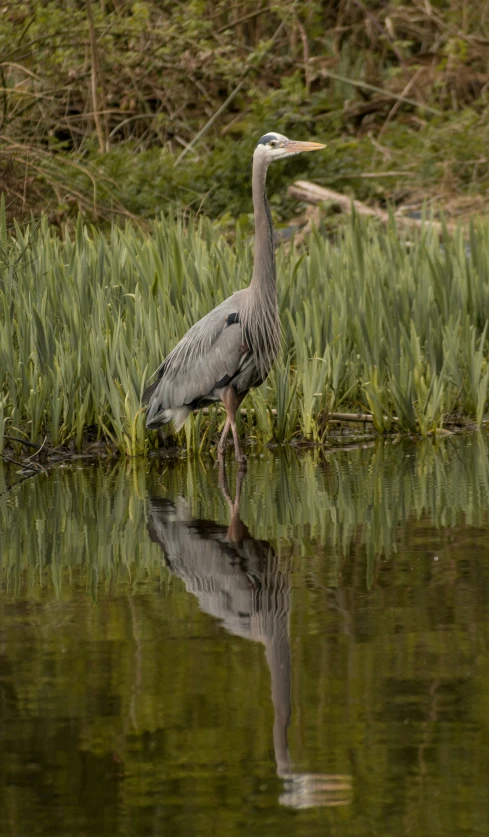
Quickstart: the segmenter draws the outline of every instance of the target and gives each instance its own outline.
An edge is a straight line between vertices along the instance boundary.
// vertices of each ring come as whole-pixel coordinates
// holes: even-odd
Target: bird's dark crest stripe
[[[257,144],[266,144],[272,140],[276,140],[277,138],[275,134],[269,133],[260,138],[260,139]]]

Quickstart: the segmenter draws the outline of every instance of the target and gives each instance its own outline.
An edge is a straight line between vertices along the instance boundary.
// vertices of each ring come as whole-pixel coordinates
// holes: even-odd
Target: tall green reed
[[[427,434],[443,426],[448,414],[456,412],[482,423],[487,405],[489,374],[486,324],[489,318],[489,223],[482,221],[471,225],[469,245],[461,231],[440,241],[428,226],[423,233],[400,234],[393,225],[384,231],[355,217],[333,242],[313,232],[307,252],[280,249],[277,256],[279,301],[284,332],[284,356],[264,386],[253,392],[243,406],[252,408],[243,419],[243,430],[261,443],[273,438],[281,443],[297,435],[319,441],[324,438],[329,413],[336,410],[371,411],[377,431],[401,430]],[[233,246],[206,219],[160,217],[146,233],[133,226],[113,227],[109,236],[79,220],[72,237],[61,239],[45,223],[7,231],[4,212],[0,217],[0,240],[4,242],[0,267],[0,392],[2,438],[12,430],[35,442],[47,437],[54,445],[70,443],[80,449],[88,440],[106,438],[120,451],[129,455],[145,454],[162,440],[145,430],[141,394],[152,372],[185,332],[198,319],[234,291],[248,284],[252,268],[252,243],[239,233]],[[210,449],[223,418],[213,412],[190,421],[177,440],[191,452]]]

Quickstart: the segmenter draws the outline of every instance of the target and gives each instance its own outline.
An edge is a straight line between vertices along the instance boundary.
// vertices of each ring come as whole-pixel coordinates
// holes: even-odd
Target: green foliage
[[[229,212],[236,218],[249,204],[244,172],[256,138],[271,128],[301,138],[317,136],[329,143],[329,153],[299,160],[290,167],[291,175],[309,177],[364,198],[421,205],[423,200],[454,201],[464,211],[482,206],[489,181],[487,87],[488,48],[479,31],[488,6],[443,0],[434,11],[412,0],[402,4],[326,3],[316,0],[266,0],[251,11],[247,0],[196,2],[79,2],[56,0],[41,4],[19,0],[6,6],[0,30],[0,172],[12,218],[46,210],[54,224],[70,223],[80,210],[85,218],[109,221],[122,215],[154,217],[171,203],[196,209],[204,202],[207,213],[216,216]],[[188,146],[235,90],[237,94],[190,151]],[[278,202],[278,171],[271,176],[271,203]],[[286,218],[294,207],[281,197],[279,213]]]
[[[489,228],[486,222],[472,226],[470,250],[461,235],[445,236],[442,246],[430,229],[405,241],[392,226],[384,232],[355,218],[334,243],[313,234],[308,253],[278,250],[279,296],[286,354],[266,383],[245,402],[244,432],[261,445],[271,439],[286,441],[297,435],[319,442],[323,440],[330,412],[341,410],[371,411],[378,432],[398,429],[426,435],[443,427],[446,416],[458,412],[482,424],[486,408],[489,376],[487,338],[489,309]],[[110,238],[78,221],[74,236],[63,239],[51,233],[46,223],[0,234],[3,243],[0,282],[0,440],[6,430],[25,434],[33,443],[47,437],[54,445],[70,442],[77,448],[103,437],[128,456],[145,453],[159,441],[145,430],[141,394],[152,372],[190,326],[235,290],[248,284],[252,265],[251,241],[239,232],[234,247],[207,220],[161,217],[147,234],[133,227],[112,228]],[[193,418],[178,439],[191,453],[211,449],[223,414],[212,412]]]

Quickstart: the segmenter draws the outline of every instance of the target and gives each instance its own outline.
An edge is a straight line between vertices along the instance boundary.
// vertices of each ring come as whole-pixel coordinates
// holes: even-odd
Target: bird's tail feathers
[[[173,428],[174,432],[178,432],[183,426],[190,412],[190,407],[184,405],[176,408],[167,408],[160,411],[153,415],[150,408],[146,422],[146,427],[149,429],[156,429],[173,420]]]
[[[176,433],[183,427],[188,416],[191,411],[191,408],[186,406],[183,406],[166,411],[172,415],[170,417],[173,421],[173,428]]]
[[[142,395],[142,400],[141,398],[143,404],[147,404],[149,402],[157,387],[159,382],[159,378],[157,380],[148,386],[147,386]]]

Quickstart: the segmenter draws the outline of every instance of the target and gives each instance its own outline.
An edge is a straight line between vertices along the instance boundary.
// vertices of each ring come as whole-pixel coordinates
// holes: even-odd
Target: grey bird
[[[272,217],[266,195],[266,175],[270,162],[303,152],[323,149],[325,145],[315,142],[293,141],[278,133],[270,132],[261,137],[254,151],[252,163],[252,189],[255,223],[255,241],[254,264],[251,282],[247,288],[236,292],[192,326],[156,371],[157,379],[143,392],[143,402],[148,404],[146,426],[151,429],[156,429],[172,420],[176,432],[180,429],[191,411],[221,401],[225,406],[227,417],[218,447],[219,458],[223,457],[230,428],[233,436],[236,460],[241,463],[247,461],[240,447],[236,424],[236,412],[250,388],[259,386],[266,378],[278,353],[280,345],[280,323],[277,298],[275,260]]]
[[[271,681],[271,697],[274,711],[273,742],[277,773],[284,781],[284,790],[279,799],[281,804],[296,808],[350,804],[352,795],[352,779],[349,775],[304,773],[294,771],[289,752],[287,734],[292,712],[291,681],[291,652],[289,630],[292,591],[291,568],[282,562],[268,542],[254,538],[240,517],[240,497],[244,475],[242,469],[237,471],[235,498],[231,499],[224,465],[220,462],[219,484],[230,510],[231,518],[229,528],[212,520],[192,518],[188,502],[182,496],[174,503],[165,498],[152,498],[149,503],[148,532],[151,540],[162,547],[167,570],[183,580],[187,591],[196,597],[202,611],[217,619],[228,633],[263,644]]]

